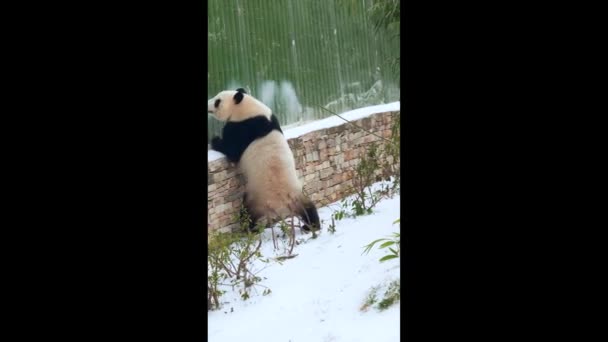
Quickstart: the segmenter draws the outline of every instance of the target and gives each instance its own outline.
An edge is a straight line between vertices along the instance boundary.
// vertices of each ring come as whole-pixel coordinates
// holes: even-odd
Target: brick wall
[[[287,140],[294,155],[298,175],[304,185],[304,191],[318,207],[334,202],[351,194],[353,167],[359,163],[360,157],[369,143],[375,142],[380,146],[386,143],[382,139],[359,129],[348,123],[337,126],[318,130]],[[243,177],[233,164],[222,158],[208,162],[208,213],[209,231],[229,231],[237,226],[234,222],[234,216],[241,204],[244,188],[244,181]],[[353,121],[354,124],[383,137],[390,138],[394,112],[386,112],[374,114],[359,120]]]

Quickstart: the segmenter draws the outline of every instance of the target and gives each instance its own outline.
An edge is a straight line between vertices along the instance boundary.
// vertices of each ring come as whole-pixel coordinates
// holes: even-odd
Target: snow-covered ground
[[[400,232],[399,224],[392,223],[400,217],[399,196],[395,195],[392,199],[385,199],[378,203],[371,215],[344,219],[336,223],[336,231],[332,236],[327,229],[333,209],[338,209],[337,203],[319,209],[319,215],[324,222],[322,231],[318,239],[311,239],[311,234],[301,234],[298,229],[296,238],[306,240],[294,248],[295,258],[284,260],[281,264],[275,261],[256,264],[254,268],[262,270],[258,275],[263,279],[260,284],[269,287],[272,292],[266,296],[262,295],[263,287],[251,292],[251,297],[245,301],[240,298],[238,292],[230,290],[222,296],[223,308],[208,313],[208,340],[212,342],[323,342],[337,341],[346,342],[397,342],[400,336],[400,302],[383,311],[373,307],[365,311],[360,310],[373,286],[386,286],[390,281],[399,279],[400,260],[394,259],[381,263],[377,261],[388,252],[375,246],[368,254],[362,254],[364,246],[377,239],[388,237],[394,232]],[[286,254],[283,250],[274,251],[269,228],[264,232],[263,257],[273,257]],[[384,292],[379,292],[380,300]]]

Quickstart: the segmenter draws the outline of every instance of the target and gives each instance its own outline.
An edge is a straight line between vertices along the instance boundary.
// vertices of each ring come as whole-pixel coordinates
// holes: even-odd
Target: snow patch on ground
[[[299,256],[279,263],[272,261],[268,264],[260,263],[253,268],[262,270],[258,275],[263,279],[260,284],[269,287],[273,293],[262,296],[263,287],[251,292],[251,297],[244,302],[238,293],[227,288],[228,292],[221,298],[223,305],[221,310],[208,312],[208,340],[212,342],[327,342],[331,341],[352,342],[399,342],[400,330],[400,302],[381,312],[374,307],[365,312],[359,311],[373,286],[384,286],[391,281],[399,278],[400,261],[393,260],[382,263],[378,261],[386,252],[375,247],[368,254],[362,255],[365,246],[374,240],[390,236],[394,232],[400,232],[399,225],[392,223],[400,217],[400,198],[397,194],[391,199],[385,199],[378,203],[372,215],[344,219],[336,223],[336,232],[332,235],[327,230],[333,210],[338,209],[337,203],[319,209],[320,218],[325,222],[321,233],[317,239],[311,239],[311,234],[303,234],[298,230],[296,238],[306,240],[294,248],[293,253]],[[261,250],[264,257],[272,257],[285,254],[282,250],[274,251],[269,228],[263,235],[265,240]],[[384,292],[379,292],[380,299]]]
[[[290,139],[298,137],[314,131],[338,126],[347,123],[343,120],[333,114],[332,116],[327,118],[284,130],[285,139]],[[374,114],[400,110],[400,102],[396,101],[391,103],[361,108],[339,114],[342,117],[350,121],[355,121]],[[224,157],[222,153],[212,150],[208,150],[208,161],[210,162],[218,159]]]

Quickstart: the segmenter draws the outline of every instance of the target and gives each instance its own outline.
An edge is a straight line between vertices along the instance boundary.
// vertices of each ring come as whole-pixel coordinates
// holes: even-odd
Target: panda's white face
[[[212,114],[218,121],[227,121],[236,122],[245,120],[249,118],[261,115],[267,116],[269,119],[272,113],[269,107],[246,93],[235,91],[226,90],[219,93],[214,97],[208,101],[208,113]]]
[[[214,97],[208,101],[208,113],[213,114],[216,119],[220,121],[227,121],[230,116],[230,112],[231,112],[229,107],[234,106],[236,91],[222,91]]]

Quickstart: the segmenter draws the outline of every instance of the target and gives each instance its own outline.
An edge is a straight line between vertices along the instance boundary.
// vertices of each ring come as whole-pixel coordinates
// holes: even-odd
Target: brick
[[[216,212],[218,215],[218,217],[220,217],[224,216],[225,205],[222,200],[222,203],[219,203],[216,207]]]
[[[353,140],[361,137],[365,134],[361,131],[357,131],[356,133],[352,133],[350,139],[351,140]]]
[[[208,170],[209,172],[213,172],[219,170],[221,167],[222,163],[218,160],[214,160],[208,164]]]
[[[223,181],[225,177],[225,170],[223,171],[218,171],[218,172],[213,174],[213,177],[215,181],[215,183],[219,183]]]
[[[243,195],[243,193],[239,192],[235,192],[231,194],[226,195],[224,200],[227,202],[231,202],[236,200],[239,199],[239,200],[242,199]]]
[[[328,153],[327,149],[323,149],[319,151],[319,158],[322,162],[323,161],[327,160],[328,154]]]
[[[368,135],[364,137],[363,138],[363,143],[369,143],[375,140],[376,138],[375,136],[370,134],[371,135]]]
[[[344,155],[342,154],[338,154],[337,156],[336,154],[334,161],[337,165],[341,165],[344,164]]]
[[[309,182],[310,181],[315,179],[319,177],[318,172],[314,172],[309,174],[304,177],[305,181]]]
[[[323,179],[327,178],[328,177],[334,173],[334,170],[331,168],[326,168],[320,171],[320,178]]]
[[[308,182],[308,187],[310,190],[311,191],[316,191],[321,188],[322,184],[323,183],[319,180],[316,180],[309,183]]]
[[[352,172],[345,172],[341,174],[342,179],[341,180],[342,182],[346,182],[352,179]]]

